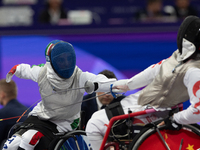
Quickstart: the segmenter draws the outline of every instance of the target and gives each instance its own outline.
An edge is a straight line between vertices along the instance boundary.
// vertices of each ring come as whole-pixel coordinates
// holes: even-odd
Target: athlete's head
[[[73,47],[70,43],[59,40],[53,40],[55,41],[51,41],[48,45],[45,52],[46,60],[48,62],[50,62],[53,69],[57,74],[59,77],[64,78],[66,79],[71,77],[74,71],[76,64],[76,57],[75,52]]]
[[[185,60],[193,56],[200,51],[199,49],[200,43],[200,30],[199,32],[200,26],[200,18],[199,18],[195,16],[189,16],[185,18],[180,27],[178,32],[177,39],[177,43],[178,49],[181,55],[181,59],[184,60]]]

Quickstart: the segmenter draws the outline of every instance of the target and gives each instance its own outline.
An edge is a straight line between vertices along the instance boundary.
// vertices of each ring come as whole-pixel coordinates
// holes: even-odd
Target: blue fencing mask
[[[70,43],[58,40],[53,40],[55,41],[50,42],[48,46],[49,46],[48,55],[46,55],[46,60],[48,61],[48,57],[47,56],[49,56],[49,60],[53,69],[58,76],[62,78],[67,79],[71,77],[74,71],[76,64],[76,57],[75,52],[73,47]]]

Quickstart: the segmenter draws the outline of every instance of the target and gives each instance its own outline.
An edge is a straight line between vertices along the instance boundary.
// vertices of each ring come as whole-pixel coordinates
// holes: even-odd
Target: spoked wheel
[[[53,150],[89,150],[89,146],[90,146],[88,141],[87,140],[86,133],[84,131],[78,130],[76,131],[70,132],[68,133],[64,136],[60,138],[56,144]]]
[[[164,125],[163,127],[159,129],[161,134],[164,139],[170,150],[179,150],[180,146],[181,148],[181,150],[189,149],[193,148],[194,150],[200,148],[200,129],[199,125],[195,124],[196,125],[184,125],[182,129],[178,131],[170,130],[166,130]],[[133,140],[131,144],[129,149],[132,150],[159,150],[167,150],[167,148],[163,141],[162,142],[161,138],[155,128],[156,127],[150,127],[150,128],[143,132],[135,138]],[[183,142],[180,141],[184,140],[183,141]],[[182,146],[181,144],[182,142]]]

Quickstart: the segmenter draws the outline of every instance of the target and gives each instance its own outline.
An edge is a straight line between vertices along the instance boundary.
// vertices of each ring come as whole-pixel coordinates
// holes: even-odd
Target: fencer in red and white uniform
[[[174,123],[181,124],[190,124],[200,122],[200,36],[199,32],[200,28],[200,19],[195,16],[188,16],[182,23],[179,29],[177,39],[177,43],[178,49],[168,58],[154,65],[152,65],[140,73],[136,75],[129,79],[125,79],[116,81],[113,85],[112,91],[116,93],[120,93],[144,87],[142,90],[134,94],[128,96],[124,98],[121,102],[122,107],[126,115],[129,108],[132,112],[144,110],[147,105],[152,107],[158,110],[164,110],[186,101],[189,100],[191,104],[188,108],[184,110],[174,114],[170,121]],[[86,127],[86,132],[94,150],[98,150],[99,149],[108,125],[109,121],[106,115],[105,109],[100,111],[96,112],[89,121]],[[145,122],[145,116],[141,116],[141,121]]]

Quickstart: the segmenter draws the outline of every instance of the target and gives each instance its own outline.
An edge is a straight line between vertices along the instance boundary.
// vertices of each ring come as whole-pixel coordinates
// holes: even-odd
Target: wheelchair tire
[[[77,150],[81,149],[80,150],[84,149],[85,150],[89,150],[88,147],[88,146],[83,138],[83,136],[86,136],[86,132],[81,130],[75,130],[77,131],[73,131],[68,133],[61,137],[60,138],[52,150]]]
[[[183,147],[187,147],[188,145],[189,144],[195,146],[192,148],[196,149],[200,148],[200,126],[197,124],[194,124],[190,125],[183,125],[183,127],[182,129],[178,131],[170,130],[166,130],[164,126],[160,128],[159,129],[163,137],[170,148],[171,149],[179,149],[182,138],[183,140]],[[147,150],[163,149],[167,149],[165,146],[165,145],[159,136],[155,128],[156,127],[149,127],[149,129],[144,129],[144,131],[141,131],[133,140],[129,147],[129,150],[144,150],[149,149]]]

